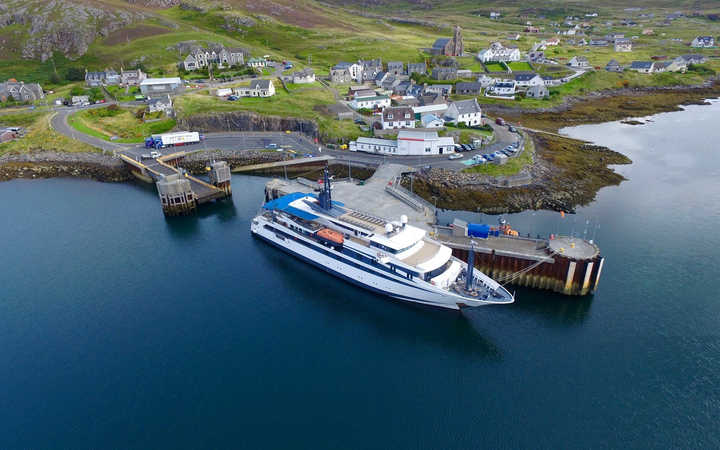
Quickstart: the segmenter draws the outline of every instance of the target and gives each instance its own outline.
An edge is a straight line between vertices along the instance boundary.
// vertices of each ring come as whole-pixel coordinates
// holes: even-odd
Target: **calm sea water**
[[[595,238],[607,259],[599,291],[593,297],[571,298],[541,291],[519,290],[514,306],[477,309],[462,314],[418,308],[374,296],[301,263],[250,237],[249,223],[262,197],[263,178],[235,176],[233,201],[203,209],[198,217],[165,221],[152,187],[63,179],[35,181],[19,180],[0,184],[0,448],[244,447],[249,448],[412,448],[720,447],[720,256],[720,157],[718,153],[720,104],[655,116],[652,123],[637,127],[615,123],[578,127],[566,132],[627,153],[635,164],[618,168],[630,181],[601,191],[596,202],[563,219],[551,212],[531,212],[506,216],[521,233],[573,233]],[[471,220],[497,220],[464,213]]]

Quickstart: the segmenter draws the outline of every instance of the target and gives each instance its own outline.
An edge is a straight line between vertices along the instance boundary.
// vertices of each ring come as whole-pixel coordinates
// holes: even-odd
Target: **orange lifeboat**
[[[316,233],[317,236],[327,241],[342,245],[344,242],[344,236],[340,233],[336,231],[327,228],[323,228]]]

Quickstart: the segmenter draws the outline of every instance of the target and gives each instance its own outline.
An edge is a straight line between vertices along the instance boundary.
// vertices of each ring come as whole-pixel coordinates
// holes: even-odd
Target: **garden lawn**
[[[516,62],[511,62],[507,63],[507,64],[511,70],[515,72],[532,71],[533,69],[531,65],[529,63],[521,61],[514,61]]]
[[[489,72],[505,72],[507,71],[505,67],[501,64],[496,62],[489,62],[484,64],[486,68]]]

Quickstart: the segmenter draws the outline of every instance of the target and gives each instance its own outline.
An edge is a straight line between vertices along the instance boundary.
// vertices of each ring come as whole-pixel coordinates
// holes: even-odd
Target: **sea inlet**
[[[387,300],[336,279],[252,238],[248,227],[262,200],[265,177],[234,176],[232,200],[199,210],[195,217],[164,219],[154,188],[138,184],[106,184],[74,179],[17,180],[0,184],[0,350],[0,448],[242,447],[247,448],[405,448],[720,447],[720,285],[720,158],[718,154],[720,102],[650,117],[637,127],[618,122],[576,127],[562,132],[626,153],[635,163],[617,168],[629,181],[602,190],[594,203],[564,217],[552,212],[528,212],[505,216],[515,229],[533,234],[573,234],[597,241],[606,259],[599,290],[593,296],[568,297],[550,292],[518,289],[516,304],[457,312],[431,310]],[[497,217],[447,211],[442,218],[458,216],[475,221],[497,221]]]

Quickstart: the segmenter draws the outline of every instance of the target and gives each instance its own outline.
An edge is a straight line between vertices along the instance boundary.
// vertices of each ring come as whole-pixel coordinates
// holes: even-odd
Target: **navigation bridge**
[[[169,216],[190,214],[194,212],[198,205],[208,202],[228,197],[232,194],[231,185],[231,169],[225,161],[217,161],[212,163],[209,168],[209,183],[187,173],[184,169],[178,167],[179,162],[184,158],[187,153],[183,151],[161,156],[157,158],[140,161],[124,154],[120,155],[123,161],[130,166],[134,174],[140,179],[147,182],[155,182],[165,215]]]

